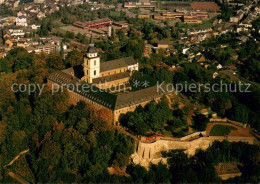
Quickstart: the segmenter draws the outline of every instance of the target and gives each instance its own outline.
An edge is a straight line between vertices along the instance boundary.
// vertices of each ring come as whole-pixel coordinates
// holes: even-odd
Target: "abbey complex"
[[[136,91],[132,91],[129,82],[133,73],[139,70],[138,62],[135,61],[133,57],[126,57],[104,62],[101,63],[97,50],[91,37],[90,43],[82,65],[72,67],[61,71],[57,71],[51,74],[48,78],[48,83],[66,87],[70,86],[69,92],[72,102],[76,103],[81,100],[86,102],[88,104],[92,104],[94,107],[99,109],[104,108],[110,111],[112,117],[111,122],[117,125],[120,114],[130,111],[134,111],[136,107],[140,105],[143,106],[152,101],[158,101],[163,96],[167,94],[166,85],[163,85],[159,88],[165,90],[159,90],[157,86],[150,87]],[[72,85],[76,85],[78,83],[82,84],[87,84],[92,87],[89,90],[77,89],[71,87]]]

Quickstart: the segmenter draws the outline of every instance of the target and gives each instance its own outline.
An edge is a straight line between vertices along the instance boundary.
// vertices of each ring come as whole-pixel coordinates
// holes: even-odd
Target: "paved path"
[[[116,129],[120,131],[124,134],[132,138],[136,141],[139,141],[138,137],[130,133],[125,130],[120,126],[115,126],[115,130]]]
[[[30,151],[29,150],[29,149],[22,151],[11,161],[6,165],[3,167],[6,168],[6,167],[11,165],[18,159],[19,159],[20,156]]]
[[[31,184],[25,180],[20,176],[16,174],[11,171],[7,173],[9,174],[8,175],[14,179],[18,182],[22,184]]]

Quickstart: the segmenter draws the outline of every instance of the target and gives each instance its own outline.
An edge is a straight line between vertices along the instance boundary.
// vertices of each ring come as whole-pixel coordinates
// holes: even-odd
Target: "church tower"
[[[91,37],[89,45],[87,52],[87,53],[84,57],[84,80],[89,83],[93,83],[93,79],[98,78],[100,74],[100,57],[99,57],[96,49],[94,44],[92,34]]]

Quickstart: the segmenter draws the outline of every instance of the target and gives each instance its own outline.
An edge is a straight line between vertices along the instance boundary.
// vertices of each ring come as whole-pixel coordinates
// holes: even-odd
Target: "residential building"
[[[42,19],[45,17],[45,13],[40,11],[37,15],[37,18],[41,20]]]
[[[13,8],[17,8],[19,5],[20,0],[19,2],[19,0],[17,1],[12,2],[12,6]]]
[[[47,0],[34,0],[34,4],[35,3],[41,4],[45,2]]]
[[[184,23],[189,23],[187,24],[191,23],[196,24],[201,24],[202,22],[202,20],[198,19],[198,17],[197,16],[189,15],[184,15],[183,20],[184,18]]]
[[[39,25],[34,24],[30,26],[32,27],[31,28],[34,30],[40,29],[41,26]]]
[[[15,36],[20,37],[24,37],[25,33],[23,29],[9,29],[9,34],[11,37]]]
[[[104,18],[102,19],[98,19],[94,21],[82,22],[78,21],[73,24],[74,26],[85,30],[93,28],[97,28],[106,27],[112,24],[112,20],[111,20],[108,18]]]
[[[150,19],[151,17],[151,15],[149,14],[139,14],[137,17],[140,19]]]
[[[8,40],[5,41],[5,45],[6,45],[10,48],[12,48],[13,44],[13,42],[12,41],[8,39]]]
[[[239,18],[237,17],[230,17],[230,22],[234,23],[238,23],[239,22]]]
[[[128,23],[124,22],[113,22],[113,26],[114,25],[120,28],[128,28],[129,24],[128,26]]]
[[[154,4],[149,1],[151,0],[139,0],[139,2],[125,2],[124,4],[124,8],[129,8],[127,9],[134,8],[150,8],[148,9],[152,8],[155,8],[155,5]]]
[[[48,43],[44,45],[41,45],[33,47],[28,47],[26,48],[29,53],[34,52],[37,54],[43,53],[48,54],[50,54],[54,52],[58,52],[60,50],[60,46],[58,46],[54,44],[48,44]]]
[[[15,23],[16,21],[16,25],[18,26],[27,27],[28,26],[27,22],[27,18],[24,16],[19,16],[21,17],[17,17]]]
[[[21,17],[22,16],[26,17],[27,15],[28,14],[24,11],[20,11],[17,13],[17,17]]]
[[[158,46],[158,49],[165,49],[169,48],[169,41],[159,41],[158,44],[157,48]]]

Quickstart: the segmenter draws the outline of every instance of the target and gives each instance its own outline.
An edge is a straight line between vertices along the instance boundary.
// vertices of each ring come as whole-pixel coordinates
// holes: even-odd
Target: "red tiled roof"
[[[111,22],[113,21],[108,18],[102,18],[104,19],[99,19],[92,21],[83,22],[77,21],[74,23],[74,26],[80,27],[82,28],[95,25],[98,24],[109,23],[113,23]]]
[[[192,4],[191,2],[191,7],[195,10],[207,10],[216,11],[220,11],[220,7],[215,3],[211,2],[193,2]]]

